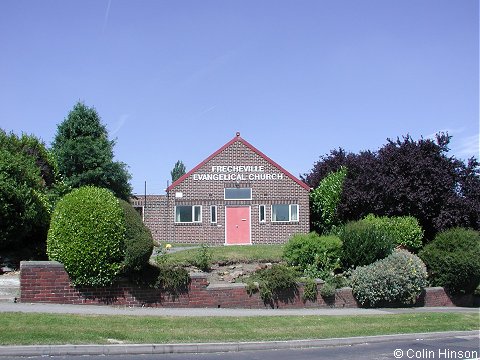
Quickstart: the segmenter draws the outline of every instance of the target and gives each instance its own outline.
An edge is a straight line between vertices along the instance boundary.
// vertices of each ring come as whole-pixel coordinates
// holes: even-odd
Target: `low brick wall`
[[[306,307],[315,308],[323,307],[354,308],[359,307],[350,288],[343,288],[336,291],[335,297],[325,300],[319,294],[316,302],[302,301],[303,285],[299,283],[297,293],[286,295],[274,303],[265,304],[258,293],[249,296],[243,284],[232,284],[209,286],[206,274],[191,274],[191,282],[187,292],[173,296],[156,289],[142,288],[122,280],[109,287],[102,288],[76,287],[72,285],[63,265],[57,262],[44,262],[22,262],[20,266],[20,302],[27,302],[55,303],[64,304],[86,304],[128,306],[167,307],[253,308],[263,308],[267,307],[282,308],[302,308]],[[454,302],[448,296],[443,288],[428,288],[421,296],[416,306],[455,306]],[[467,299],[463,305],[473,305],[473,296],[470,303]],[[318,282],[317,290],[321,289],[322,283]]]

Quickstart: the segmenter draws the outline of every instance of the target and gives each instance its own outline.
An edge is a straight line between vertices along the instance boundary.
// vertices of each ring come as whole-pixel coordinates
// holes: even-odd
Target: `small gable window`
[[[224,199],[227,200],[251,200],[252,198],[252,189],[250,188],[225,188],[224,191]]]

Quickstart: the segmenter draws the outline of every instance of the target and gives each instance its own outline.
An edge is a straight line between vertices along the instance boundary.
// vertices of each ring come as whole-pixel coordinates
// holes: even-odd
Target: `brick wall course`
[[[157,289],[143,288],[130,284],[126,280],[122,280],[112,286],[103,288],[81,287],[76,287],[72,285],[62,264],[55,262],[46,262],[36,265],[31,262],[22,262],[20,268],[20,301],[35,303],[84,304],[127,306],[136,307],[205,307],[216,308],[220,307],[229,308],[324,308],[328,307],[345,308],[356,308],[360,306],[354,298],[350,288],[338,289],[334,297],[330,299],[323,299],[317,292],[317,301],[302,301],[303,284],[298,284],[298,291],[295,296],[281,299],[272,303],[265,304],[258,294],[249,295],[244,287],[238,284],[215,286],[210,286],[207,280],[206,274],[192,274],[188,292],[176,296],[172,296]],[[416,306],[479,306],[478,297],[451,298],[443,288],[427,288],[418,300]],[[319,283],[317,289],[318,292],[323,284]]]

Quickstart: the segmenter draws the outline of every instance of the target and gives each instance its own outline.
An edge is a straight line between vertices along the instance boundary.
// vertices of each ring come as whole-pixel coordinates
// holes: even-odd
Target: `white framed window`
[[[224,199],[227,200],[251,200],[252,198],[252,189],[250,188],[225,188],[224,191]]]
[[[272,207],[272,222],[299,222],[299,206],[296,204],[273,204]]]
[[[175,223],[201,223],[202,219],[201,215],[202,213],[202,207],[199,205],[190,206],[192,205],[180,205],[175,207]]]
[[[297,222],[299,220],[298,205],[296,204],[291,204],[290,207],[290,221],[295,222]]]
[[[259,205],[259,222],[261,223],[265,223],[266,221],[266,209],[265,205]]]
[[[218,223],[217,222],[217,206],[214,205],[210,207],[210,219],[212,224]]]

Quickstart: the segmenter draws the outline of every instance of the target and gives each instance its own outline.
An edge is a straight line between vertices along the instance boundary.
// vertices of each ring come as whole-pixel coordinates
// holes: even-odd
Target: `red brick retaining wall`
[[[164,293],[157,289],[143,288],[130,284],[126,280],[105,288],[73,287],[63,265],[57,262],[22,262],[20,268],[21,302],[38,302],[47,303],[113,305],[126,306],[173,307],[258,308],[272,307],[281,308],[324,307],[354,308],[359,306],[353,296],[350,287],[337,290],[334,298],[325,300],[318,294],[316,302],[302,301],[303,285],[299,284],[298,291],[271,304],[265,304],[257,293],[250,296],[242,284],[230,284],[210,287],[205,274],[192,274],[188,292],[174,296]],[[416,306],[456,306],[443,288],[427,288],[418,301]],[[462,305],[474,305],[474,297],[463,300]],[[321,283],[316,286],[320,289]]]

